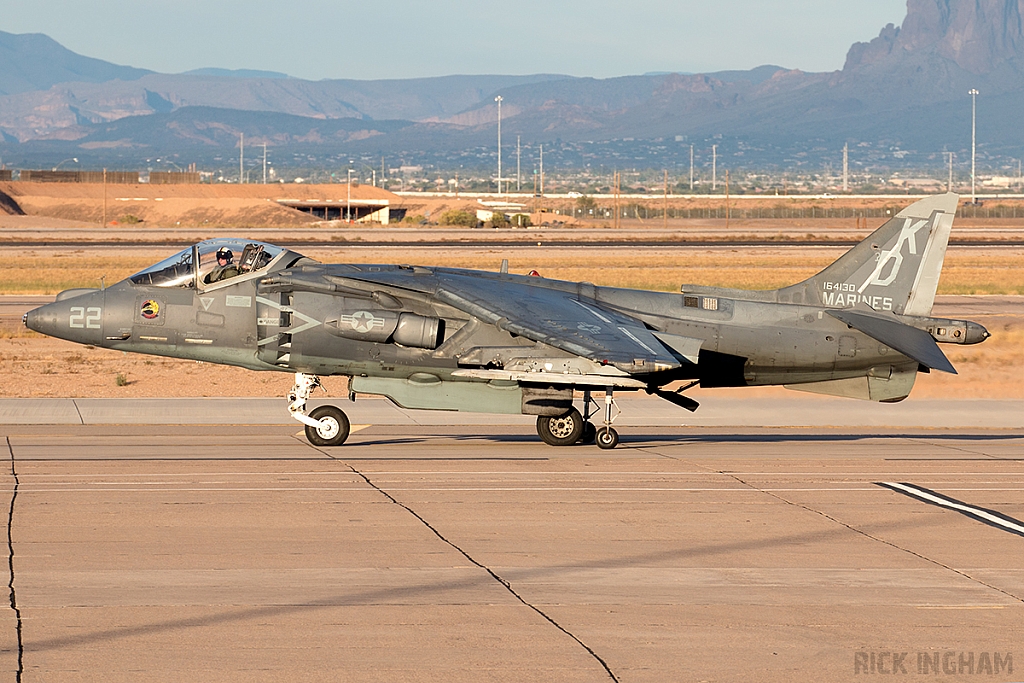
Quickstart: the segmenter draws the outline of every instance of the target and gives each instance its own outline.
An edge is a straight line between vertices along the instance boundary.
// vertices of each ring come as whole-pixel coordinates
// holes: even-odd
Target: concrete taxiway
[[[298,424],[255,424],[262,408],[253,403],[237,424],[181,423],[201,405],[208,416],[230,400],[144,404],[145,422],[127,404],[74,402],[81,417],[54,424],[12,424],[10,404],[0,403],[5,443],[11,606],[0,610],[0,667],[26,680],[203,681],[475,681],[859,680],[877,670],[940,680],[1018,680],[1024,661],[1018,627],[1024,620],[1024,539],[1012,525],[1024,518],[1024,434],[1016,401],[1017,428],[973,426],[677,426],[660,424],[652,400],[625,405],[620,448],[548,447],[539,441],[529,420],[499,418],[473,424],[444,413],[404,414],[383,401],[359,400],[349,443],[337,449],[315,449],[298,436]],[[908,484],[933,494],[944,506],[889,487],[885,483]]]

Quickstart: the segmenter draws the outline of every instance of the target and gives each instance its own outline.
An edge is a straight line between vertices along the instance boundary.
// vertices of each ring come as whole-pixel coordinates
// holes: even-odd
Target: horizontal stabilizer
[[[906,356],[929,368],[953,374],[958,374],[955,369],[939,348],[932,336],[925,331],[902,323],[892,314],[883,314],[873,310],[829,309],[826,313]]]

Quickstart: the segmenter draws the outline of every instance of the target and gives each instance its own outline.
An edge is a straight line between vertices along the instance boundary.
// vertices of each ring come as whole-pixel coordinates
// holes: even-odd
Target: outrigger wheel
[[[305,434],[310,443],[316,446],[325,447],[340,446],[345,442],[350,433],[350,423],[344,412],[335,406],[326,405],[315,408],[310,414],[311,419],[319,421],[319,426],[315,427],[307,424],[305,428]]]
[[[616,430],[611,427],[600,427],[596,433],[596,442],[599,448],[604,449],[613,449],[619,444],[619,436]]]
[[[537,431],[541,439],[546,443],[553,446],[567,446],[575,444],[584,434],[586,422],[579,411],[574,407],[559,417],[540,416],[537,420]]]

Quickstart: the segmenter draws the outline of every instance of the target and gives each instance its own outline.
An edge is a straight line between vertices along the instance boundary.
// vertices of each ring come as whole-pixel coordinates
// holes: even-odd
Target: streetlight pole
[[[690,146],[690,162],[689,185],[689,189],[692,194],[694,187],[694,147],[692,143]]]
[[[520,181],[520,173],[521,151],[520,140],[521,136],[517,134],[517,193],[521,192]]]
[[[977,204],[976,189],[976,97],[980,92],[976,89],[972,89],[968,92],[972,97],[972,168],[971,172],[972,186],[972,204]]]
[[[347,221],[351,222],[351,180],[352,170],[350,167],[348,170],[347,193],[346,216]]]
[[[497,167],[498,171],[497,184],[499,196],[501,193],[501,182],[502,178],[501,163],[501,104],[503,100],[502,96],[499,95],[494,98],[497,103],[497,141],[498,163]]]
[[[716,191],[717,185],[717,145],[713,145],[712,148],[713,152],[712,183],[712,192]]]

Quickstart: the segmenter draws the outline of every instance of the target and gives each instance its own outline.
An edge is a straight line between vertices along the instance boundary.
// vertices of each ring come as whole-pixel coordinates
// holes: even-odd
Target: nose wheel
[[[290,403],[288,409],[292,417],[305,425],[305,436],[312,445],[322,447],[341,446],[350,435],[350,423],[344,412],[335,406],[328,405],[316,407],[308,416],[305,412],[306,402],[315,388],[322,385],[318,376],[296,372],[294,385],[288,396]]]
[[[345,413],[335,406],[326,405],[315,408],[310,414],[311,419],[318,422],[318,426],[305,425],[305,434],[308,441],[315,446],[327,447],[343,445],[350,433],[350,423]]]

